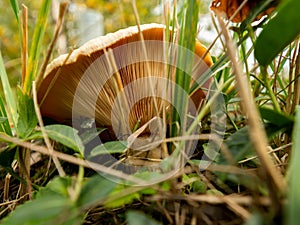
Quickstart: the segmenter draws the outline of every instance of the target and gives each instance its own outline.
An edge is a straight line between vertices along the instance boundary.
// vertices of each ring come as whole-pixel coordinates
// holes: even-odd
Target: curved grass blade
[[[23,84],[23,92],[29,95],[31,90],[32,83],[35,79],[37,75],[37,70],[40,56],[40,52],[44,35],[46,27],[51,4],[52,0],[43,0],[42,4],[41,4],[37,20],[35,26],[34,32],[31,44],[29,55],[26,75],[25,80]]]
[[[295,225],[299,224],[300,214],[299,215],[300,201],[300,191],[299,193],[300,187],[299,173],[300,167],[300,138],[299,140],[300,132],[300,106],[298,106],[296,110],[296,116],[295,120],[296,120],[294,127],[293,136],[293,140],[292,153],[291,162],[289,170],[290,179],[289,180],[290,185],[289,186],[290,188],[288,192],[288,203],[286,209],[286,224],[289,225]]]
[[[10,3],[16,17],[18,23],[20,26],[19,10],[20,12],[19,7],[17,0],[10,0]]]
[[[3,98],[0,95],[0,116],[2,120],[1,122],[0,120],[0,132],[2,132],[7,134],[11,136],[12,136],[12,132],[8,119],[5,107]]]
[[[1,50],[0,53],[0,76],[4,93],[5,98],[7,107],[7,112],[9,116],[9,118],[13,121],[9,121],[14,125],[15,128],[17,126],[18,118],[17,107],[13,93],[12,89],[9,82],[8,76],[5,69],[4,63],[2,57]]]
[[[182,66],[177,66],[176,75],[176,84],[179,86],[175,86],[174,94],[174,109],[172,113],[172,121],[174,125],[180,123],[180,118],[184,118],[186,110],[187,99],[185,95],[182,94],[182,90],[189,94],[190,88],[191,74],[193,63],[193,54],[187,54],[187,51],[183,51],[183,49],[187,49],[194,53],[197,33],[197,28],[199,8],[199,0],[189,0],[185,1],[186,9],[181,18],[180,18],[182,26],[180,33],[180,38],[179,45],[183,48],[178,50],[178,57],[177,64]],[[172,136],[177,136],[182,132],[181,127],[179,131],[176,126],[172,126]],[[179,68],[184,68],[184,70],[178,69]]]

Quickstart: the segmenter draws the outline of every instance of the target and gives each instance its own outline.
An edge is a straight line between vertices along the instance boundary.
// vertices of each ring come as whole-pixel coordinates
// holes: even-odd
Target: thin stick
[[[230,198],[223,198],[224,201],[228,206],[233,211],[238,215],[240,215],[244,220],[248,220],[251,216],[251,215],[248,210],[247,210],[236,202]]]
[[[286,144],[275,149],[269,148],[272,149],[268,151],[268,154],[275,153],[273,152],[279,151],[292,146],[292,143],[287,143],[289,144]],[[259,156],[254,156],[240,161],[237,163],[241,164],[255,159]]]
[[[235,73],[237,85],[239,89],[239,93],[241,97],[243,106],[248,115],[249,129],[249,134],[262,165],[262,169],[266,175],[266,179],[268,179],[270,184],[274,184],[274,186],[270,185],[270,188],[275,188],[274,195],[277,190],[280,195],[285,194],[286,188],[286,184],[282,175],[275,167],[270,158],[268,154],[267,149],[268,144],[266,132],[259,118],[260,118],[259,114],[252,96],[249,84],[246,78],[247,78],[243,73],[242,67],[236,58],[237,48],[233,42],[230,36],[225,24],[218,14],[217,15],[218,19],[224,35],[227,45],[227,51],[228,55],[231,60],[233,69]]]
[[[21,18],[22,36],[22,83],[24,83],[26,74],[27,66],[27,62],[28,44],[28,9],[23,3],[22,5],[22,14]]]
[[[92,169],[121,179],[124,180],[133,182],[138,185],[145,185],[149,184],[145,181],[132,176],[126,174],[117,170],[112,169],[99,164],[78,158],[75,157],[64,153],[53,150],[51,154],[50,153],[49,149],[43,146],[41,146],[28,142],[26,142],[17,138],[6,135],[2,133],[0,133],[0,140],[16,144],[16,145],[24,147],[40,153],[46,155],[52,156],[70,163]]]
[[[207,203],[215,205],[222,204],[226,203],[229,198],[231,202],[235,202],[235,204],[247,206],[251,206],[255,203],[264,206],[269,206],[272,204],[269,197],[262,197],[254,198],[250,196],[242,196],[233,194],[231,195],[221,196],[208,194],[206,195],[192,194],[186,195],[188,196],[173,194],[165,193],[163,194],[159,194],[151,196],[145,199],[147,201],[151,201],[174,200],[190,200],[202,203]]]
[[[37,97],[36,87],[36,83],[37,82],[33,81],[32,89],[33,93],[34,106],[37,117],[40,127],[44,140],[49,152],[49,154],[51,157],[57,169],[60,176],[62,177],[66,175],[59,161],[56,156],[53,155],[53,151],[54,151],[50,141],[46,132],[40,111],[38,104]]]
[[[23,4],[22,3],[21,19],[21,23],[22,43],[21,55],[22,67],[22,83],[24,84],[25,79],[27,70],[27,64],[28,42],[28,8]],[[25,195],[28,193],[30,198],[31,194],[31,190],[30,171],[30,152],[25,149],[19,149],[19,154],[20,176],[26,180],[27,184],[20,184],[21,186],[20,187],[21,195]]]

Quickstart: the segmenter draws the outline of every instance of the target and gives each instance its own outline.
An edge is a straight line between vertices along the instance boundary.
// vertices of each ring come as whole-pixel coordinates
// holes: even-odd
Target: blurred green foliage
[[[15,84],[19,84],[21,79],[21,41],[20,34],[18,30],[18,24],[14,14],[13,10],[10,5],[10,0],[2,0],[0,3],[0,15],[1,13],[0,22],[0,48],[2,52],[6,70],[13,87],[15,87]],[[20,10],[22,5],[26,6],[28,9],[28,44],[30,48],[31,42],[34,28],[35,26],[39,8],[41,3],[40,1],[19,0]],[[51,39],[53,32],[53,21],[50,20],[46,32],[42,48],[42,52],[41,59],[45,52],[46,48]]]
[[[10,4],[9,0],[0,0],[0,38],[1,36],[0,44],[0,48],[2,52],[5,64],[5,67],[13,86],[20,83],[21,75],[20,35],[18,31],[18,24]],[[81,6],[96,10],[102,14],[104,18],[104,33],[113,32],[121,28],[136,24],[135,18],[132,7],[132,1],[126,0],[76,0],[71,2]],[[151,1],[136,1],[137,6],[141,23],[162,22],[162,18],[159,13],[155,12],[155,8],[160,4],[160,0],[153,0]],[[23,3],[28,9],[28,44],[31,45],[32,36],[35,23],[40,5],[40,1],[24,0],[18,0],[20,7]],[[41,54],[41,59],[44,56],[53,34],[55,22],[53,18],[50,18],[48,24]],[[71,40],[67,40],[67,46],[70,47],[77,46],[78,42],[75,38]],[[67,13],[65,20],[65,24],[74,18]],[[54,58],[60,53],[54,52]],[[66,33],[66,25],[64,31]]]

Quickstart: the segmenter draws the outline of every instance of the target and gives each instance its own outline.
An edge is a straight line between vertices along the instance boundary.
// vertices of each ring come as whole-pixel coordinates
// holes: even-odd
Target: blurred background
[[[136,24],[135,17],[133,11],[131,0],[71,0],[65,17],[63,29],[57,42],[53,57],[67,52],[72,48],[77,48],[89,40],[102,35]],[[7,71],[12,82],[12,86],[19,83],[21,78],[20,41],[20,35],[18,31],[18,25],[8,0],[0,0],[0,47]],[[163,4],[167,1],[157,0],[137,0],[136,3],[141,23],[163,23]],[[217,35],[211,21],[211,16],[209,10],[210,0],[202,0],[201,3],[199,27],[199,38],[204,44],[209,45]],[[28,9],[28,38],[30,47],[33,31],[38,12],[40,1],[34,0],[19,0],[19,5],[24,4]],[[52,7],[50,16],[44,41],[44,45],[42,49],[42,54],[45,54],[53,34],[54,30],[54,26],[56,22],[60,0],[52,0]],[[180,12],[180,1],[178,1],[178,12]]]

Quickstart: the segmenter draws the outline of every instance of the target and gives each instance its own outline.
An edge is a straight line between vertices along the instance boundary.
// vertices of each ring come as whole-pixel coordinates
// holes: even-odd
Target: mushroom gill
[[[172,92],[166,87],[173,84],[176,70],[176,48],[171,49],[169,43],[164,41],[165,26],[160,24],[146,24],[140,26],[143,42],[137,26],[130,27],[92,40],[75,50],[69,55],[63,55],[55,59],[48,66],[44,77],[38,89],[38,99],[42,115],[53,119],[64,124],[82,118],[94,118],[97,126],[111,128],[117,137],[127,138],[138,123],[140,128],[153,118],[159,116],[169,108]],[[197,40],[195,54],[198,58],[194,59],[192,75],[194,81],[208,68],[213,64],[209,53],[201,60],[207,49]],[[197,107],[205,96],[204,90],[199,90],[192,98]],[[166,53],[175,55],[171,61],[166,62]],[[208,88],[210,82],[206,82],[203,88]]]

